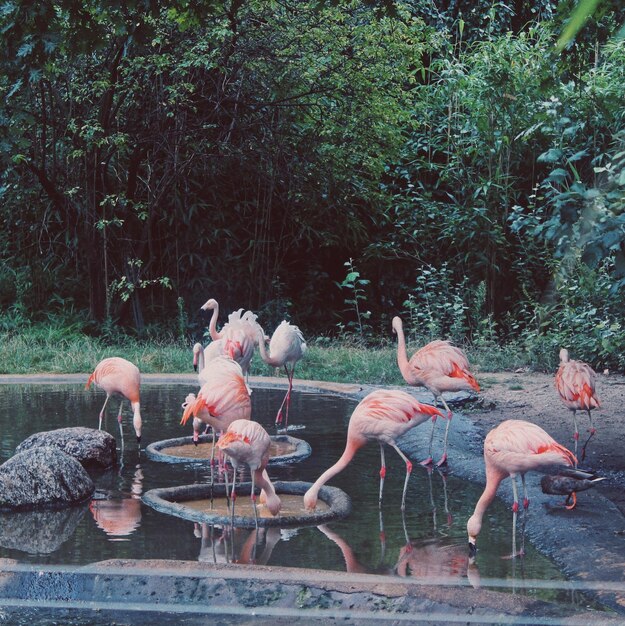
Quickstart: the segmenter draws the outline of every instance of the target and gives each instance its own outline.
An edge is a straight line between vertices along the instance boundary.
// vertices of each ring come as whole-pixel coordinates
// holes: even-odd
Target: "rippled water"
[[[30,563],[77,565],[115,558],[150,558],[220,562],[241,562],[408,576],[466,579],[520,577],[536,579],[559,579],[563,577],[553,564],[528,545],[526,558],[519,562],[500,558],[510,552],[511,512],[499,501],[490,508],[481,534],[478,564],[468,564],[465,524],[483,487],[453,477],[453,461],[446,477],[437,471],[429,472],[416,464],[408,488],[406,514],[401,516],[400,501],[406,467],[391,448],[386,455],[388,467],[382,511],[378,509],[379,447],[373,444],[360,451],[349,467],[329,483],[349,493],[354,507],[349,518],[324,526],[289,529],[261,529],[257,538],[253,530],[206,527],[158,512],[142,503],[139,496],[149,489],[207,481],[209,469],[155,462],[138,452],[131,426],[131,413],[126,405],[124,426],[127,436],[122,466],[95,476],[99,498],[88,504],[62,511],[0,514],[0,556]],[[0,462],[9,458],[21,441],[34,432],[62,427],[83,425],[96,427],[104,392],[84,390],[83,385],[41,385],[0,385]],[[356,403],[337,396],[294,392],[289,423],[305,427],[290,434],[310,442],[312,455],[298,464],[269,468],[272,479],[312,481],[339,458],[344,446],[348,420]],[[187,384],[164,385],[144,384],[142,394],[143,446],[158,440],[187,435],[192,431],[179,425],[184,397],[195,388]],[[284,392],[257,388],[253,392],[253,417],[273,433],[272,423]],[[105,426],[112,435],[119,437],[116,419],[117,401],[111,401]]]

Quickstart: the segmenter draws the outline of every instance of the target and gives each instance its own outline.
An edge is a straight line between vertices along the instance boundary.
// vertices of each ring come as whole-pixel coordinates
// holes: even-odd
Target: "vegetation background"
[[[598,369],[625,367],[625,11],[618,0],[599,2],[585,22],[569,0],[479,0],[466,6],[445,0],[375,1],[147,0],[6,0],[0,11],[0,372],[89,371],[102,355],[122,350],[145,371],[188,371],[190,344],[203,337],[206,323],[198,307],[211,296],[219,301],[224,314],[241,307],[254,310],[268,335],[284,317],[301,327],[312,348],[299,376],[389,382],[400,379],[392,357],[390,318],[401,314],[414,347],[434,338],[450,338],[466,348],[476,366],[490,370],[523,367],[553,370],[560,345]],[[574,39],[557,42],[567,27],[578,31]]]

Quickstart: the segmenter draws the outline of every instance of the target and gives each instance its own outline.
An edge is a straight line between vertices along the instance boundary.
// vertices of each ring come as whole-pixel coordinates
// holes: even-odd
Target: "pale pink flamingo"
[[[508,420],[503,422],[489,432],[484,440],[484,458],[486,474],[486,486],[476,505],[475,509],[467,524],[470,552],[476,553],[476,541],[481,529],[483,516],[496,495],[497,490],[502,480],[509,476],[512,478],[513,497],[512,556],[516,556],[516,523],[519,506],[516,476],[521,476],[524,497],[523,506],[526,511],[529,506],[525,478],[526,472],[541,470],[551,466],[573,466],[576,461],[575,455],[553,439],[550,435],[537,425],[523,420]]]
[[[193,353],[193,363],[194,371],[198,372],[198,377],[201,377],[206,364],[219,356],[226,356],[225,349],[225,340],[222,339],[213,341],[204,348],[201,343],[195,343],[192,349]]]
[[[264,332],[259,327],[259,350],[262,360],[269,365],[277,368],[284,367],[288,380],[288,390],[278,410],[275,423],[279,426],[282,422],[282,410],[286,402],[284,429],[288,428],[288,418],[294,371],[296,363],[303,357],[307,349],[303,335],[299,328],[283,320],[272,335],[269,346],[270,354],[267,354],[264,337]]]
[[[142,420],[140,410],[140,386],[141,382],[139,369],[131,362],[119,357],[109,357],[100,361],[86,383],[85,389],[88,389],[93,382],[106,392],[106,398],[99,415],[99,429],[101,429],[105,408],[109,399],[113,395],[122,395],[117,418],[123,445],[122,410],[124,397],[130,401],[133,412],[133,426],[135,430],[138,444],[141,439]]]
[[[581,410],[587,411],[590,422],[589,436],[582,448],[581,460],[585,460],[586,447],[591,437],[595,434],[596,430],[593,426],[591,410],[601,406],[595,390],[596,378],[594,370],[584,362],[569,359],[569,352],[563,348],[560,352],[560,365],[555,377],[555,387],[564,405],[573,412],[574,426],[575,455],[577,453],[579,434],[576,416],[576,411]]]
[[[304,495],[304,504],[307,509],[315,509],[320,488],[333,477],[346,468],[358,450],[370,441],[377,441],[380,447],[381,459],[379,501],[381,507],[384,482],[386,471],[384,451],[384,443],[392,446],[406,464],[406,473],[402,497],[401,509],[405,510],[405,499],[408,482],[412,469],[412,464],[396,444],[396,440],[408,431],[436,415],[445,417],[436,407],[418,402],[412,395],[402,391],[381,389],[370,393],[357,405],[349,421],[346,446],[341,458],[320,476]]]
[[[224,432],[233,420],[249,420],[251,416],[251,399],[240,366],[230,358],[224,357],[218,357],[209,363],[203,371],[207,377],[197,396],[191,394],[187,396],[181,424],[185,425],[190,416],[194,417],[194,425],[193,442],[197,443],[201,423],[210,425],[213,429],[213,446],[211,454],[211,467],[214,460],[215,440],[217,431]]]
[[[227,322],[219,332],[216,327],[219,310],[219,306],[216,300],[210,298],[200,309],[213,311],[209,325],[209,332],[213,341],[224,340],[223,350],[224,354],[229,355],[241,365],[243,372],[247,377],[255,347],[258,342],[258,332],[259,326],[256,321],[257,317],[252,311],[243,312],[242,308],[230,314]]]
[[[243,419],[233,421],[225,432],[219,439],[216,445],[230,460],[234,468],[233,482],[230,497],[232,508],[232,514],[234,518],[236,471],[239,465],[248,465],[251,475],[251,498],[254,508],[256,527],[258,529],[258,518],[255,489],[256,485],[261,488],[261,502],[264,502],[272,515],[277,515],[281,507],[281,501],[277,495],[266,470],[269,459],[269,453],[271,442],[271,438],[263,427],[256,422]]]
[[[394,317],[392,321],[392,327],[398,338],[397,353],[397,360],[399,368],[406,383],[412,386],[421,386],[427,389],[434,395],[435,401],[440,400],[447,411],[448,422],[445,429],[443,454],[437,465],[441,466],[447,462],[447,447],[449,427],[451,422],[452,413],[442,395],[443,392],[455,392],[463,390],[480,390],[479,385],[469,370],[469,363],[463,351],[447,341],[437,340],[429,343],[420,349],[408,360],[402,321],[399,317]],[[432,446],[436,417],[433,415],[428,456],[421,464],[426,465],[432,463]]]

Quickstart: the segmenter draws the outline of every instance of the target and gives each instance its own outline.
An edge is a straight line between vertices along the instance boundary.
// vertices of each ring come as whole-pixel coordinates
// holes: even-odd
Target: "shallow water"
[[[395,575],[469,580],[472,584],[480,578],[521,578],[551,580],[564,578],[551,562],[527,544],[525,558],[520,561],[501,558],[510,552],[511,511],[499,501],[492,505],[484,522],[477,564],[468,564],[465,525],[483,488],[453,476],[453,458],[447,476],[415,466],[408,487],[405,516],[399,510],[406,467],[390,447],[386,452],[387,472],[382,510],[378,509],[379,447],[372,444],[360,451],[348,468],[329,483],[349,493],[354,507],[349,518],[318,527],[259,530],[216,528],[200,525],[158,512],[142,503],[139,496],[149,489],[208,481],[209,470],[188,465],[155,462],[138,450],[131,426],[131,414],[127,403],[124,414],[125,447],[122,466],[95,476],[97,494],[92,503],[66,510],[0,514],[0,556],[37,564],[84,564],[112,558],[149,558],[251,563]],[[83,385],[41,385],[0,385],[0,462],[7,460],[21,441],[34,432],[69,426],[96,426],[105,393],[84,390]],[[348,420],[356,403],[339,397],[294,391],[289,422],[302,427],[291,434],[310,443],[313,455],[299,463],[270,469],[271,479],[312,481],[337,460],[343,450]],[[185,384],[164,385],[144,384],[142,395],[143,446],[155,441],[192,434],[191,429],[180,426],[181,404],[193,386]],[[284,392],[257,388],[253,393],[253,417],[274,434],[273,421]],[[105,428],[119,439],[116,417],[118,401],[110,400]],[[553,599],[559,592],[547,592]]]

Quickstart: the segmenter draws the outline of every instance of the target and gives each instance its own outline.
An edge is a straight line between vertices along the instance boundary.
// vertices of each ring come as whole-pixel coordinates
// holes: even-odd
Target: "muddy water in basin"
[[[378,509],[379,446],[371,444],[360,451],[347,469],[328,483],[345,491],[352,498],[353,512],[348,518],[320,527],[260,529],[258,537],[255,530],[211,527],[160,513],[140,502],[141,494],[150,489],[209,481],[209,466],[157,463],[138,452],[131,426],[131,414],[127,405],[124,412],[125,446],[121,466],[94,476],[98,492],[92,502],[72,510],[14,514],[0,514],[0,556],[31,563],[77,565],[115,558],[149,558],[243,562],[251,540],[256,544],[254,562],[285,566],[420,576],[433,571],[450,578],[494,578],[563,579],[553,564],[527,544],[525,557],[520,563],[502,558],[510,552],[511,513],[508,507],[498,501],[489,509],[480,540],[478,565],[468,565],[465,524],[483,488],[453,476],[453,458],[446,477],[437,471],[428,472],[416,463],[407,492],[405,515],[399,510],[406,466],[391,448],[386,448],[387,473],[382,510]],[[69,426],[96,426],[105,393],[85,390],[83,384],[0,385],[0,462],[8,459],[21,441],[34,432]],[[357,402],[334,396],[293,391],[289,423],[300,427],[292,433],[312,445],[312,455],[299,463],[269,468],[271,479],[313,481],[343,452],[348,420]],[[145,383],[142,390],[143,446],[158,440],[191,435],[191,428],[179,426],[186,393],[197,390],[189,384],[158,385]],[[274,434],[273,420],[285,392],[263,389],[253,390],[253,418]],[[111,401],[104,427],[119,440],[116,413],[119,403]],[[236,507],[249,507],[248,498],[239,497]],[[301,508],[301,500],[295,499],[285,506]]]

